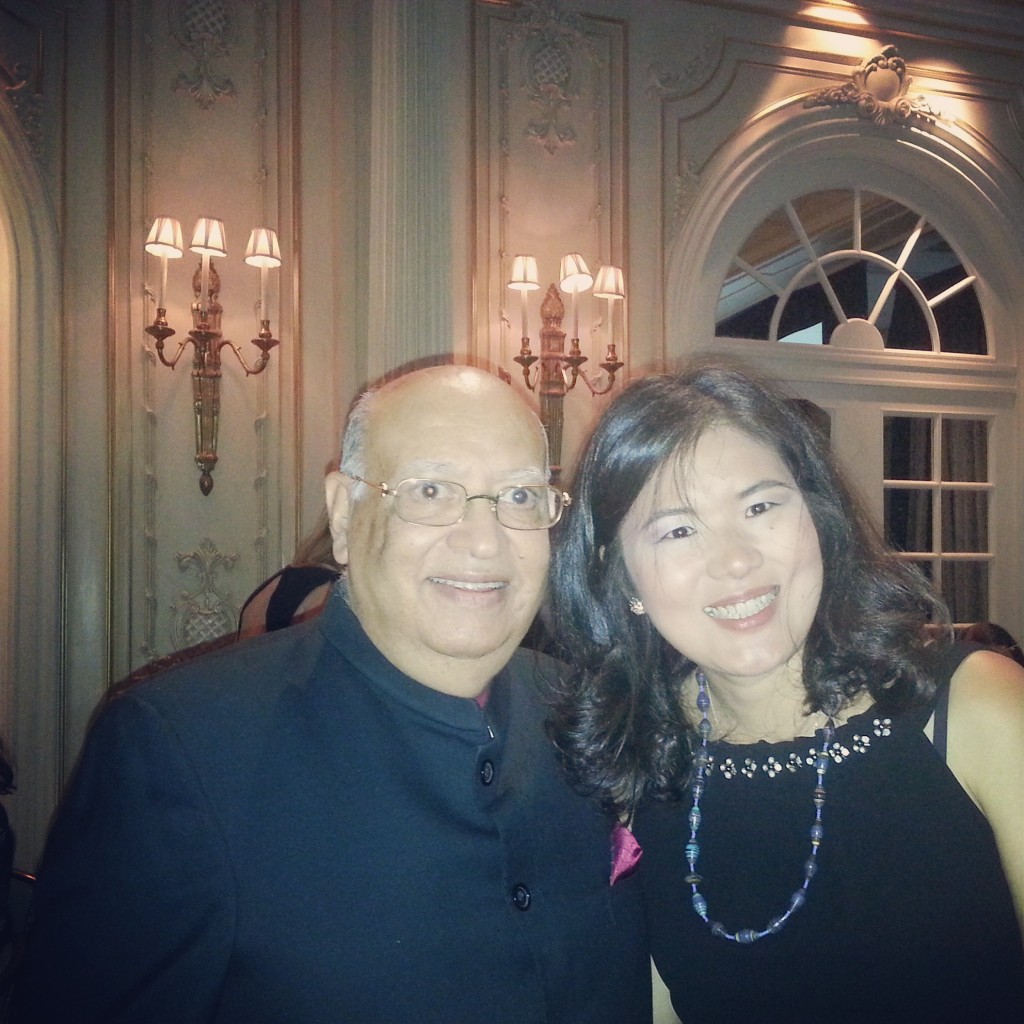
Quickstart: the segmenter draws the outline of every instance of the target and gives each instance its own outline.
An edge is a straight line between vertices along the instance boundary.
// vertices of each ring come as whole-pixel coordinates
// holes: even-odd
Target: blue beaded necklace
[[[830,759],[828,753],[834,738],[835,724],[831,715],[822,730],[821,750],[815,756],[814,768],[817,778],[813,794],[815,814],[810,830],[811,851],[803,866],[804,874],[802,885],[791,896],[786,911],[770,921],[765,929],[742,928],[731,934],[722,923],[710,919],[706,900],[697,887],[703,880],[696,870],[700,849],[697,839],[701,821],[700,800],[709,777],[711,758],[708,748],[708,742],[712,729],[708,716],[711,705],[706,676],[699,668],[695,674],[698,687],[697,707],[702,716],[698,728],[701,740],[701,746],[695,757],[694,780],[691,789],[693,803],[688,817],[690,836],[685,848],[685,855],[690,870],[684,881],[691,886],[691,901],[695,911],[710,928],[712,934],[727,940],[748,944],[778,932],[783,928],[794,912],[804,904],[810,882],[817,870],[817,856],[823,837],[822,813],[826,797],[824,779]]]

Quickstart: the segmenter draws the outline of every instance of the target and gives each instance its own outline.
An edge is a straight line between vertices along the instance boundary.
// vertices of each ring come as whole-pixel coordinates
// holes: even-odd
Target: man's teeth
[[[432,582],[450,586],[457,589],[461,589],[471,591],[486,591],[500,589],[506,585],[501,581],[472,582],[439,577],[431,577]]]
[[[753,616],[768,606],[777,596],[779,591],[777,587],[761,596],[730,605],[722,606],[705,606],[703,612],[712,618],[737,620]]]

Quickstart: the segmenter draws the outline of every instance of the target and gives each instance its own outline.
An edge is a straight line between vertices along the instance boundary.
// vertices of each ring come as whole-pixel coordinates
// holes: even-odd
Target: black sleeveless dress
[[[643,850],[640,869],[654,958],[683,1024],[853,1022],[864,1023],[1024,1022],[1024,947],[990,825],[922,732],[934,705],[889,718],[869,710],[837,729],[834,756],[825,778],[824,837],[806,901],[780,932],[746,946],[714,936],[692,907],[685,855],[690,803],[650,803],[639,810],[633,828]],[[748,927],[760,930],[784,911],[803,878],[803,865],[809,853],[815,774],[808,762],[814,739],[777,744],[714,745],[715,762],[701,805],[699,872],[710,918],[733,932]]]

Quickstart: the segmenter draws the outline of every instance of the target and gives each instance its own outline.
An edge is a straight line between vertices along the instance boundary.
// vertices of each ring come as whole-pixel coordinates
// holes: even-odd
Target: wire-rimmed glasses
[[[500,489],[495,495],[479,494],[469,495],[465,487],[452,481],[418,478],[404,479],[392,487],[386,483],[378,483],[347,473],[353,479],[379,490],[382,496],[394,498],[396,514],[404,521],[415,525],[446,526],[458,523],[464,517],[468,503],[479,498],[491,502],[491,509],[500,524],[510,529],[523,530],[549,529],[558,522],[564,509],[572,503],[569,494],[547,484],[510,486]]]

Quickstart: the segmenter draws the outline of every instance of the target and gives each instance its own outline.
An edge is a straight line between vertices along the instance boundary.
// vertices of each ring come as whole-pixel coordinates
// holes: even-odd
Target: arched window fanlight
[[[924,217],[895,200],[860,188],[818,191],[787,202],[756,227],[737,254],[720,294],[716,319],[716,336],[862,350],[894,349],[988,355],[986,333],[973,275],[939,231]]]

